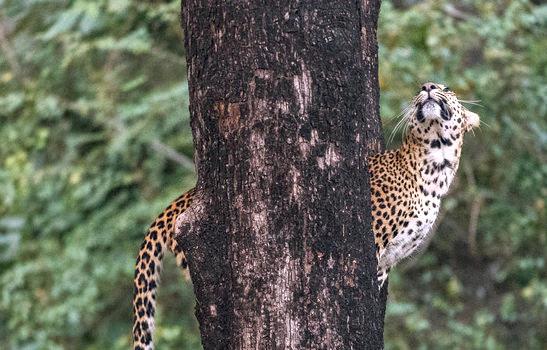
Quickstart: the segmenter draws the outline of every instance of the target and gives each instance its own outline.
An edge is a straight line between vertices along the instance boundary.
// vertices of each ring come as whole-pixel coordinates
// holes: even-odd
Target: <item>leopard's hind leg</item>
[[[389,269],[379,269],[377,272],[378,285],[380,290],[381,290],[384,284],[388,277],[389,271]]]

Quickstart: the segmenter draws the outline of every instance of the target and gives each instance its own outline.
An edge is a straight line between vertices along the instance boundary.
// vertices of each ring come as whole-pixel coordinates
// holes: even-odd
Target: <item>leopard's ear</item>
[[[480,126],[480,119],[479,115],[475,113],[468,110],[465,110],[464,119],[465,119],[465,123],[464,128],[465,126],[465,131],[469,131],[476,127]]]

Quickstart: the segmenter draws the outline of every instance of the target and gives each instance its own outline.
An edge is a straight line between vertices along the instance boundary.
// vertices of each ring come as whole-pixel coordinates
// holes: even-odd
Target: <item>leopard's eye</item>
[[[445,92],[449,92],[450,90],[450,88],[448,87],[446,87],[442,90]]]

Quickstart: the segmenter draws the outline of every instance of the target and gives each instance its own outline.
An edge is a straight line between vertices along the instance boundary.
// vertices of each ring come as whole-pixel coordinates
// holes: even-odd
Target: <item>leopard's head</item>
[[[479,116],[475,113],[470,111],[462,105],[454,93],[447,87],[441,84],[429,82],[422,85],[420,91],[414,99],[406,118],[408,123],[409,131],[412,135],[425,140],[435,139],[441,137],[446,139],[450,137],[454,140],[462,138],[464,133],[469,131],[479,126],[480,121]]]

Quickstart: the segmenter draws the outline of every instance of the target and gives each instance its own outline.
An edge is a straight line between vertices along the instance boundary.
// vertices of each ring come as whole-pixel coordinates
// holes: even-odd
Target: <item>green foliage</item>
[[[192,142],[188,122],[187,94],[182,36],[179,26],[179,2],[141,3],[126,1],[14,1],[1,1],[0,24],[9,34],[3,39],[0,60],[0,137],[3,141],[0,151],[0,190],[3,195],[0,201],[0,342],[10,349],[127,349],[130,338],[132,276],[135,256],[147,226],[155,215],[184,189],[192,187],[194,179],[193,169],[173,161],[169,148],[180,152],[179,157],[192,157]],[[177,343],[193,349],[200,345],[196,325],[192,315],[193,303],[190,289],[171,268],[160,295],[158,346]]]
[[[194,173],[182,159],[192,156],[192,142],[188,124],[187,91],[178,1],[0,0],[0,131],[0,341],[8,349],[127,349],[130,336],[133,259],[149,222],[172,198],[193,185]],[[476,0],[458,1],[383,1],[380,25],[380,78],[382,89],[382,115],[396,115],[423,81],[444,81],[464,99],[479,99],[482,106],[470,106],[489,125],[467,138],[459,177],[444,207],[437,235],[424,255],[392,272],[385,338],[387,349],[540,349],[546,341],[547,289],[545,274],[545,236],[547,84],[546,28],[547,7],[520,0],[483,2]],[[157,338],[159,349],[199,349],[199,337],[193,315],[193,294],[169,259],[159,297]],[[395,125],[386,119],[386,134]]]

